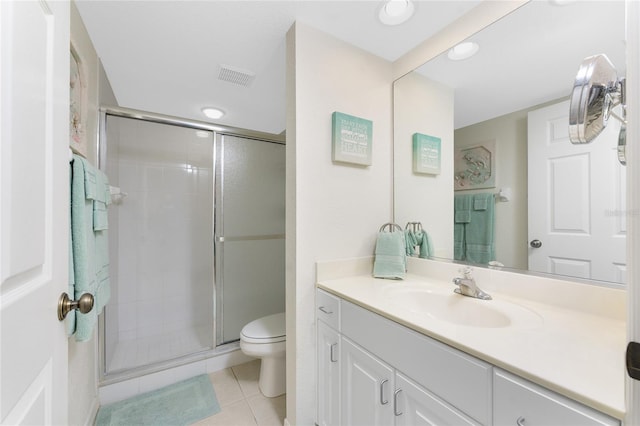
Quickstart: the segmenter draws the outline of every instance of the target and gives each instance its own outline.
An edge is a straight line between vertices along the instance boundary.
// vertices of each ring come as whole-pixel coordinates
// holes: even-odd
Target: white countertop
[[[404,280],[375,279],[369,274],[336,278],[332,276],[318,277],[318,287],[467,353],[619,419],[623,419],[625,411],[624,386],[626,333],[625,322],[614,315],[603,315],[516,297],[490,289],[478,280],[478,286],[492,295],[493,301],[468,300],[475,303],[492,304],[498,311],[515,308],[514,318],[518,318],[521,311],[523,320],[506,327],[480,327],[456,324],[433,318],[415,309],[409,309],[389,296],[392,292],[421,288],[445,296],[464,297],[453,293],[454,285],[446,280],[408,273]]]

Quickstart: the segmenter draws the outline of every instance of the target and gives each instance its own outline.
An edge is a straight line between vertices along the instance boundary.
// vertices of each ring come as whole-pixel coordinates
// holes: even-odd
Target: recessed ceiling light
[[[218,119],[224,116],[225,112],[222,110],[218,108],[210,107],[203,107],[202,110],[203,114],[208,117],[212,119]]]
[[[452,60],[461,60],[469,58],[477,53],[479,49],[479,45],[474,42],[464,42],[455,46],[449,50],[448,54],[448,58]]]
[[[386,0],[383,4],[379,12],[379,18],[382,23],[386,25],[398,25],[408,20],[414,14],[414,3],[410,0]]]
[[[575,2],[577,0],[549,0],[549,2],[551,5],[558,6],[564,6]]]

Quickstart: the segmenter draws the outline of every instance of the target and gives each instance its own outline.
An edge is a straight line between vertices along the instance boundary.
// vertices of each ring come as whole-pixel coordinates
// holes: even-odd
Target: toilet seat
[[[241,340],[248,343],[264,344],[281,342],[286,340],[285,323],[285,313],[279,313],[257,319],[244,326],[241,332]]]

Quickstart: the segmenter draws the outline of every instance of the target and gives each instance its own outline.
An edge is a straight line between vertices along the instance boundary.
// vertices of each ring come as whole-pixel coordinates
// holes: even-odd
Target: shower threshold
[[[149,362],[147,364],[126,368],[122,368],[117,370],[112,368],[109,372],[102,375],[99,385],[104,386],[142,376],[167,370],[196,362],[210,359],[236,351],[240,349],[239,340],[213,348],[209,347],[204,348],[185,354],[161,361]]]

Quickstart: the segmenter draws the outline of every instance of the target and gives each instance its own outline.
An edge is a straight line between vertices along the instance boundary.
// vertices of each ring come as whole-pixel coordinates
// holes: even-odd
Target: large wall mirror
[[[569,97],[579,67],[585,57],[605,53],[622,77],[625,72],[625,1],[531,1],[530,2],[467,39],[479,45],[478,52],[470,58],[452,61],[445,52],[394,82],[394,195],[395,221],[403,226],[408,222],[420,222],[433,241],[433,257],[450,259],[458,257],[454,236],[454,201],[456,195],[491,194],[494,223],[492,266],[573,277],[621,287],[625,281],[625,190],[625,168],[617,160],[617,148],[620,125],[613,117],[604,132],[591,144],[573,145],[568,140]],[[439,167],[418,170],[413,160],[439,163]],[[428,140],[426,154],[414,149],[414,140]],[[473,182],[474,172],[480,178]]]

